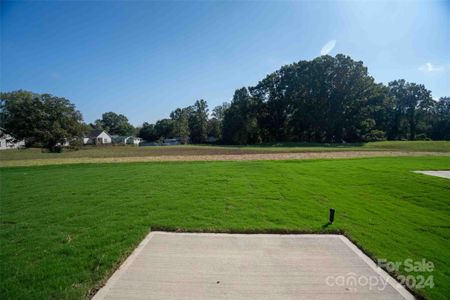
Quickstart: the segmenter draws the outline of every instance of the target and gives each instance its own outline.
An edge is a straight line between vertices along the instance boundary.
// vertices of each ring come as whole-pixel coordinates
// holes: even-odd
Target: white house
[[[138,137],[130,136],[123,136],[113,135],[112,138],[113,143],[120,144],[127,144],[136,145],[138,146],[142,141],[142,139]]]
[[[4,128],[0,128],[0,150],[12,149],[16,149],[23,148],[25,145],[25,140],[18,140],[13,136],[5,132]]]
[[[110,135],[105,131],[100,129],[94,129],[86,135],[83,139],[83,143],[86,144],[110,144],[112,143],[112,139]]]

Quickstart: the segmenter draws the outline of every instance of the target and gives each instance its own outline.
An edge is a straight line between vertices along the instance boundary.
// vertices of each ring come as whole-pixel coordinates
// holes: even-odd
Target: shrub
[[[382,141],[386,140],[385,132],[380,130],[372,130],[363,137],[364,141],[370,142],[377,141]]]

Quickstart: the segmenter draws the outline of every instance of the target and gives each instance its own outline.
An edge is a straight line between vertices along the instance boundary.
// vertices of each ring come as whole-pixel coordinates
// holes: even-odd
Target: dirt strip
[[[187,155],[155,156],[131,157],[94,158],[84,157],[86,158],[75,158],[23,160],[0,161],[0,167],[29,166],[53,165],[66,164],[93,163],[114,163],[137,162],[195,161],[246,161],[269,160],[296,160],[319,159],[335,159],[352,158],[375,157],[417,156],[450,156],[450,152],[416,152],[394,151],[338,151],[336,152],[318,152],[296,153],[279,153],[247,154],[225,155]]]

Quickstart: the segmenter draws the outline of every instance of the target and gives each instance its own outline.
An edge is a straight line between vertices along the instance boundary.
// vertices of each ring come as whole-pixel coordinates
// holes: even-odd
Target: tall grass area
[[[413,173],[412,170],[450,169],[450,157],[403,157],[399,158],[378,158],[302,161],[149,163],[95,164],[0,168],[1,183],[0,280],[0,299],[83,299],[89,290],[107,277],[152,228],[164,228],[207,231],[302,231],[321,232],[342,230],[374,257],[396,261],[428,259],[436,265],[433,272],[435,287],[417,291],[431,299],[446,299],[450,293],[450,232],[449,228],[450,208],[450,180]],[[336,208],[335,224],[326,224],[330,207]]]

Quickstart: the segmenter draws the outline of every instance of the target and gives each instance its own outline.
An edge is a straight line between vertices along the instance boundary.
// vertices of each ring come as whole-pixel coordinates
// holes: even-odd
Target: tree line
[[[144,139],[155,140],[162,137],[188,137],[195,143],[205,142],[207,135],[227,144],[247,144],[281,142],[304,142],[335,143],[377,141],[381,140],[450,139],[450,97],[444,97],[437,101],[433,100],[431,93],[424,85],[407,82],[403,79],[391,81],[386,85],[374,81],[361,61],[356,61],[345,55],[339,54],[335,56],[322,56],[310,61],[302,61],[288,65],[268,75],[254,87],[244,87],[236,90],[230,104],[226,103],[213,109],[211,118],[207,119],[208,111],[205,100],[199,100],[192,106],[177,109],[170,114],[170,118],[159,120],[154,124],[144,123],[138,134]]]
[[[19,138],[26,138],[27,144],[38,142],[49,149],[65,140],[75,139],[91,128],[106,129],[110,134],[127,135],[136,134],[148,141],[176,137],[185,142],[196,143],[205,143],[212,140],[226,144],[247,144],[281,142],[304,142],[335,143],[376,141],[383,140],[450,139],[450,97],[442,97],[437,101],[432,98],[431,91],[421,84],[407,82],[403,79],[391,81],[386,85],[374,81],[361,61],[356,61],[348,56],[339,54],[334,57],[326,55],[318,57],[310,61],[302,61],[284,66],[267,76],[256,85],[237,89],[230,103],[225,103],[209,111],[207,102],[201,98],[191,106],[174,109],[168,118],[161,119],[153,124],[146,122],[138,128],[134,128],[125,116],[111,112],[103,114],[102,118],[91,124],[84,124],[80,113],[67,99],[45,94],[40,95],[24,91],[1,93],[0,112],[1,126]]]
[[[226,103],[213,109],[210,115],[206,100],[201,99],[196,101],[193,105],[183,108],[178,108],[170,113],[170,118],[162,119],[153,124],[145,122],[138,131],[138,135],[145,140],[152,141],[159,140],[165,138],[179,138],[182,143],[205,143],[212,140],[216,141],[220,141],[222,136],[222,125],[225,112],[230,105]]]

